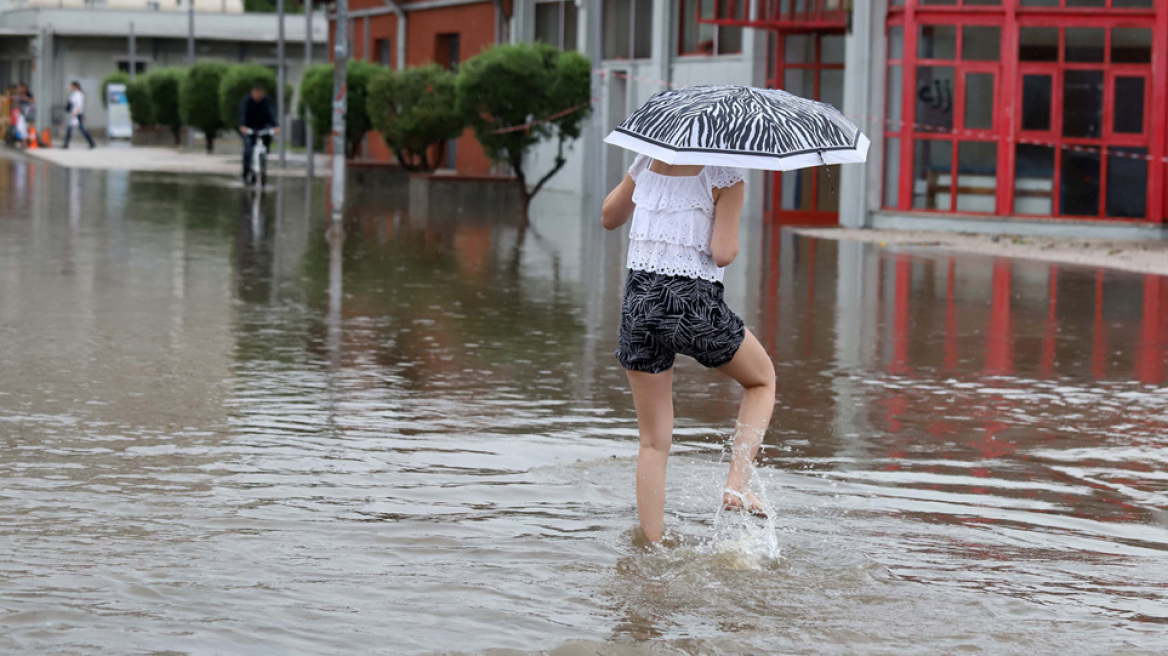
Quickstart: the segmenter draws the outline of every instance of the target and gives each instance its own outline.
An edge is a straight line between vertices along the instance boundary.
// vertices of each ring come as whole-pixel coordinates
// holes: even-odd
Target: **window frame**
[[[697,4],[694,26],[699,30],[702,24],[700,15],[702,0],[676,0],[678,22],[677,27],[677,43],[676,54],[678,58],[717,57],[741,57],[744,51],[742,27],[717,24],[711,24],[714,30],[713,45],[711,52],[691,51],[685,51],[685,31],[688,17],[687,12],[687,5],[692,2]],[[740,42],[738,51],[723,53],[719,52],[722,36],[722,30],[728,30],[735,29],[740,30]],[[720,4],[715,0],[713,7],[714,16],[709,17],[715,19]]]
[[[1168,152],[1168,117],[1161,108],[1168,106],[1168,78],[1159,73],[1168,62],[1168,7],[1155,4],[1150,8],[1112,8],[1112,0],[1103,7],[1067,7],[1065,0],[1057,7],[1023,7],[1018,0],[1004,0],[1002,5],[966,5],[964,0],[956,0],[956,5],[922,5],[919,0],[910,0],[903,6],[889,7],[885,30],[903,29],[903,55],[900,59],[885,58],[886,74],[894,65],[901,68],[900,122],[893,122],[887,98],[881,111],[885,144],[898,144],[894,204],[888,204],[890,171],[881,163],[881,206],[886,210],[968,215],[985,214],[957,209],[957,193],[952,193],[949,210],[914,208],[916,142],[923,139],[948,139],[954,144],[951,174],[957,177],[957,145],[968,140],[997,142],[997,189],[994,216],[1040,217],[1047,219],[1164,222],[1165,213],[1165,157]],[[1063,75],[1072,69],[1103,72],[1103,124],[1099,137],[1062,137]],[[1026,214],[1015,211],[1017,154],[1018,144],[1048,142],[1055,151],[1050,214]],[[1145,148],[1148,179],[1143,217],[1109,216],[1107,189],[1110,162],[1115,149]],[[925,132],[916,123],[916,91],[919,65],[931,65],[955,67],[954,129],[949,133]],[[1062,165],[1066,153],[1085,150],[1099,154],[1098,212],[1091,215],[1065,214],[1061,188]],[[965,77],[983,64],[996,66],[994,126],[983,140],[963,130]],[[1040,131],[1022,130],[1022,86],[1026,75],[1038,73],[1051,76],[1051,125]],[[1143,133],[1115,132],[1115,80],[1127,77],[1144,78]],[[962,61],[962,26],[998,26],[1001,30],[1001,54],[998,62]],[[1151,61],[1147,63],[1112,63],[1112,30],[1125,28],[1151,30]],[[1019,44],[1022,27],[1059,28],[1058,60],[1053,62],[1020,61]],[[1066,28],[1105,28],[1103,62],[1066,62]],[[958,31],[955,60],[925,60],[918,57],[921,25],[955,25]],[[960,184],[955,178],[950,185],[955,189]],[[886,75],[885,94],[890,92]]]
[[[566,15],[569,10],[577,12],[577,41],[579,37],[579,8],[575,0],[535,0],[532,9],[532,20],[535,21],[536,8],[540,5],[560,4],[557,44],[550,44],[562,51],[576,51],[580,48],[578,42],[571,44],[571,47],[566,47],[565,41],[567,34],[567,20]],[[536,33],[538,29],[538,24],[533,25],[532,40],[537,42],[548,43],[539,39]]]
[[[603,41],[601,45],[601,61],[618,61],[623,62],[648,60],[653,58],[652,26],[653,18],[653,0],[628,0],[629,14],[628,18],[629,30],[629,41],[627,45],[627,56],[619,56],[610,57],[606,55]],[[640,3],[648,4],[649,18],[649,37],[648,54],[641,57],[636,56],[637,50],[637,8]],[[603,27],[605,6],[611,0],[601,0],[601,23]]]

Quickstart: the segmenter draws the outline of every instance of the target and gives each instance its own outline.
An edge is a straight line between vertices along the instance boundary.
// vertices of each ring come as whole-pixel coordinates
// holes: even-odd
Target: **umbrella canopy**
[[[657,93],[605,138],[605,142],[675,165],[711,165],[772,170],[790,170],[826,164],[859,163],[865,161],[870,142],[849,119],[831,105],[810,100],[779,90],[727,85],[685,87]]]

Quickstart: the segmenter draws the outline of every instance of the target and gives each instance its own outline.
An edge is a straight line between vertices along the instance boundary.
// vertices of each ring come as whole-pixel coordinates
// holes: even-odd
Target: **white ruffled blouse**
[[[632,221],[627,261],[627,269],[722,282],[724,268],[716,266],[711,249],[715,205],[712,189],[730,187],[745,180],[740,171],[732,167],[706,166],[698,174],[690,176],[669,176],[653,172],[649,167],[653,159],[640,154],[629,169],[629,174],[635,184],[632,199],[635,205]]]

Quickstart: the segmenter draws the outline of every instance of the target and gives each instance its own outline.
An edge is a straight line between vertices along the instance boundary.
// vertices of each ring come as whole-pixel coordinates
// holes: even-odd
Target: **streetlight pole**
[[[188,8],[188,27],[187,50],[187,64],[195,64],[195,41],[194,18],[194,0],[187,0]]]
[[[306,25],[305,52],[305,66],[301,84],[301,94],[303,94],[303,81],[312,65],[314,44],[313,31],[313,0],[305,0]],[[311,112],[305,104],[305,126],[307,157],[307,174],[308,186],[314,182],[314,132],[312,127]]]
[[[348,30],[348,0],[336,0],[336,6],[334,58],[334,81],[332,116],[332,146],[333,150],[332,195],[333,222],[340,223],[344,202],[345,180],[347,89],[347,66],[349,55]]]
[[[187,64],[192,66],[195,62],[195,48],[194,25],[194,0],[187,0],[188,8],[188,27],[187,50]],[[187,145],[188,150],[193,150],[195,141],[194,128],[188,128]]]
[[[278,64],[277,97],[277,116],[281,126],[285,121],[285,86],[286,82],[285,41],[285,0],[277,0],[278,26],[278,35],[277,54]],[[281,168],[286,168],[286,129],[281,129],[278,135],[279,164]]]
[[[129,24],[129,40],[128,44],[129,52],[129,72],[130,80],[132,83],[136,81],[136,43],[134,27],[132,20]]]

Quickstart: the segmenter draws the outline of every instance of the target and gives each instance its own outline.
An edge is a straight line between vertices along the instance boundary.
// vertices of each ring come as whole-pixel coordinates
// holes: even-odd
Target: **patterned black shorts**
[[[724,302],[722,284],[706,280],[672,276],[629,269],[625,285],[618,347],[614,355],[626,369],[658,374],[671,368],[677,353],[690,356],[706,367],[715,368],[729,363],[739,348],[745,336],[744,322],[728,308]]]

